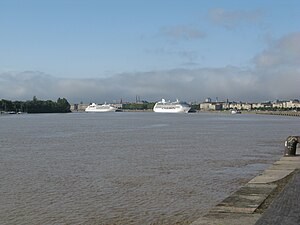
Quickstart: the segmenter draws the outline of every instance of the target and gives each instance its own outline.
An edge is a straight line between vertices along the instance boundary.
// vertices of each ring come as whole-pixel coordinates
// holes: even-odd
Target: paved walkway
[[[283,157],[262,173],[250,181],[244,186],[210,210],[208,214],[203,216],[190,225],[300,225],[300,156],[294,157]],[[294,175],[292,173],[296,171]]]
[[[285,187],[284,189],[278,196],[271,204],[268,209],[264,212],[262,216],[254,225],[300,225],[300,173],[299,169],[290,181]]]

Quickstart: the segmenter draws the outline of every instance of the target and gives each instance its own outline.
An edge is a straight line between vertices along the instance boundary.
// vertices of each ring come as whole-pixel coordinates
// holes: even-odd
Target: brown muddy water
[[[0,116],[0,224],[124,224],[128,225],[155,224],[189,224],[209,209],[267,167],[273,162],[280,158],[283,152],[283,142],[288,135],[300,135],[300,118],[262,115],[244,115],[208,114],[202,113],[188,114],[124,113],[98,113],[93,114],[83,113],[61,114],[21,115]]]

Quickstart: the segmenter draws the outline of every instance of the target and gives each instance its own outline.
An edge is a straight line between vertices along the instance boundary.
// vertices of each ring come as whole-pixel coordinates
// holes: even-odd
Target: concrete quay
[[[298,117],[300,116],[300,112],[296,111],[297,112],[293,111],[261,111],[259,112],[255,112],[256,114],[267,115],[285,116],[294,116]]]
[[[272,165],[267,169],[256,177],[251,180],[237,191],[210,210],[209,213],[194,221],[191,225],[281,225],[285,224],[292,225],[300,225],[300,155],[297,156],[283,157]]]

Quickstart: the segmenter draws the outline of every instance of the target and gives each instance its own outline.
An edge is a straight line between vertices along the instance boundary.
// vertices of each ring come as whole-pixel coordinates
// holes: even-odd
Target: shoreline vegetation
[[[67,113],[71,112],[70,107],[71,107],[68,101],[64,98],[58,98],[56,102],[49,100],[43,101],[45,100],[38,100],[34,95],[33,100],[27,101],[14,101],[6,100],[4,99],[0,100],[0,110],[1,114],[11,114],[32,113]]]

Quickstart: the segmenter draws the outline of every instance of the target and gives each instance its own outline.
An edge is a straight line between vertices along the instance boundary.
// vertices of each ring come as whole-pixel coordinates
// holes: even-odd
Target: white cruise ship
[[[191,108],[188,104],[183,102],[179,102],[178,99],[175,102],[165,101],[165,99],[161,99],[163,100],[158,102],[154,105],[153,111],[155,112],[164,113],[188,113],[188,112]]]
[[[118,109],[117,108],[109,104],[98,105],[94,103],[92,103],[92,104],[88,106],[85,110],[85,112],[114,112]]]

